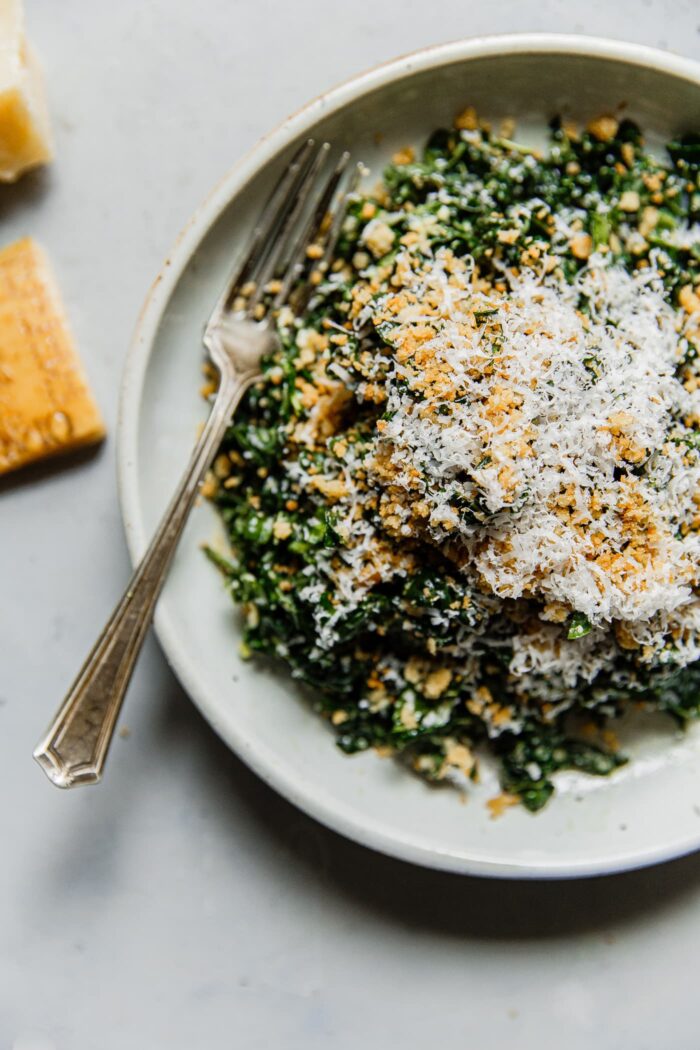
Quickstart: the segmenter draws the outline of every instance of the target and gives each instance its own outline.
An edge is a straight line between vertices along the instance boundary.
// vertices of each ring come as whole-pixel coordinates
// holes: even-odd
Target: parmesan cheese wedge
[[[51,160],[52,150],[48,113],[45,100],[41,73],[36,58],[24,37],[21,0],[0,0],[0,181],[12,182],[28,169]]]
[[[105,433],[100,413],[90,392],[68,327],[58,292],[44,253],[31,239],[25,238],[0,251],[0,474],[48,456],[98,442]]]

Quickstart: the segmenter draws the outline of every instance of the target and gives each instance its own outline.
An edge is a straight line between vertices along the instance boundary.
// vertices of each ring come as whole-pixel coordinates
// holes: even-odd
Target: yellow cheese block
[[[45,457],[98,442],[105,434],[102,419],[87,384],[46,257],[37,244],[27,237],[0,251],[0,474]]]
[[[52,148],[49,121],[40,69],[35,57],[24,36],[21,0],[0,0],[0,181],[13,181],[25,170],[51,160]]]

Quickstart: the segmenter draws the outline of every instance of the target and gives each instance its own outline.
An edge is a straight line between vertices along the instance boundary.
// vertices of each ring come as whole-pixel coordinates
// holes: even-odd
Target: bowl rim
[[[147,546],[138,481],[138,438],[143,386],[154,342],[167,304],[191,257],[228,205],[273,158],[322,117],[384,85],[436,67],[485,58],[524,54],[556,54],[607,59],[623,64],[641,67],[691,82],[700,88],[700,62],[645,45],[584,35],[546,33],[521,33],[480,36],[425,47],[382,63],[349,78],[311,100],[257,141],[226,173],[196,209],[179,234],[146,295],[125,360],[119,396],[116,447],[118,495],[129,553],[134,566]],[[198,677],[196,664],[180,651],[165,607],[156,609],[155,629],[165,656],[189,696],[225,743],[265,782],[293,804],[336,832],[385,854],[426,867],[463,874],[504,878],[569,878],[622,872],[676,858],[700,848],[700,832],[660,846],[591,859],[556,862],[531,859],[521,863],[466,857],[450,850],[440,851],[398,835],[392,836],[370,817],[359,820],[351,808],[327,803],[309,782],[289,779],[277,769],[272,751],[247,739],[246,734],[222,719],[217,704]]]

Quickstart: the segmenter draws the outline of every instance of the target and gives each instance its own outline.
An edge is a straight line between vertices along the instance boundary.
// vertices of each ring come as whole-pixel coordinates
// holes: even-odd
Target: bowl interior
[[[681,853],[700,845],[699,734],[675,738],[670,723],[632,724],[622,737],[637,759],[608,781],[562,774],[554,801],[536,817],[516,808],[494,822],[484,804],[499,789],[489,768],[464,805],[455,791],[430,788],[394,763],[371,754],[347,758],[334,747],[332,735],[283,672],[240,660],[238,618],[219,577],[198,548],[203,541],[223,543],[222,529],[210,507],[202,505],[193,513],[160,604],[156,623],[165,652],[190,694],[219,733],[256,771],[291,800],[336,829],[377,848],[422,863],[476,873],[502,875],[569,875],[622,869]],[[351,150],[378,178],[384,162],[397,147],[421,142],[470,103],[491,120],[516,116],[522,136],[541,137],[555,112],[581,121],[603,112],[623,112],[639,121],[655,142],[700,124],[700,84],[687,69],[673,72],[671,57],[653,59],[634,48],[623,58],[591,53],[566,53],[566,47],[520,40],[459,44],[405,59],[327,95],[275,132],[238,171],[231,174],[197,216],[172,256],[139,327],[125,377],[120,453],[123,505],[132,554],[140,553],[172,491],[207,408],[201,399],[201,328],[270,185],[299,139],[309,133]]]

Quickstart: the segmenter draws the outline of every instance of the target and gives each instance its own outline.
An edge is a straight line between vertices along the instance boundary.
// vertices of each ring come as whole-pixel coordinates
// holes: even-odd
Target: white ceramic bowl
[[[125,369],[119,433],[119,475],[124,519],[132,558],[139,558],[179,475],[205,407],[199,396],[202,325],[268,188],[300,138],[310,134],[348,148],[378,174],[389,153],[407,143],[418,143],[470,103],[487,117],[515,116],[530,135],[556,112],[581,119],[622,106],[654,137],[700,127],[700,67],[675,56],[634,45],[577,37],[526,35],[474,39],[425,50],[372,70],[316,99],[266,137],[225,177],[185,228],[145,302]],[[700,735],[675,738],[670,726],[635,728],[626,737],[636,760],[609,780],[561,775],[557,794],[546,810],[534,817],[518,807],[494,822],[484,804],[498,789],[491,773],[464,806],[454,792],[430,788],[390,761],[369,753],[348,759],[334,747],[332,735],[284,675],[238,658],[238,619],[218,575],[205,560],[198,546],[221,530],[212,510],[204,505],[193,514],[155,617],[157,632],[168,659],[189,694],[218,733],[250,767],[288,799],[334,829],[369,846],[423,865],[488,876],[559,877],[618,871],[677,856],[700,847]]]

